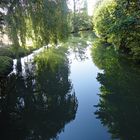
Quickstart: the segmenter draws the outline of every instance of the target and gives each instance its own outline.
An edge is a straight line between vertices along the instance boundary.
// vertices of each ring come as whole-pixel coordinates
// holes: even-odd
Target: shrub
[[[13,64],[13,60],[10,58],[6,56],[0,56],[0,66],[1,64],[0,69],[0,76],[7,75],[9,72],[10,74],[10,72],[12,69]]]

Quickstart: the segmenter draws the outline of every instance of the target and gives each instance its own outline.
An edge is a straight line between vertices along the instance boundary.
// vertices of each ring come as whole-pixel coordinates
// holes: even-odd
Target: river
[[[83,34],[78,36],[70,38],[68,42],[54,48],[44,49],[36,52],[26,57],[14,61],[14,69],[7,78],[0,79],[0,87],[1,91],[0,98],[0,139],[5,140],[82,140],[138,140],[140,137],[139,131],[140,131],[140,85],[139,87],[140,79],[140,68],[117,56],[112,49],[108,49],[97,47],[100,49],[91,49],[94,45],[94,39],[93,35],[88,36]]]

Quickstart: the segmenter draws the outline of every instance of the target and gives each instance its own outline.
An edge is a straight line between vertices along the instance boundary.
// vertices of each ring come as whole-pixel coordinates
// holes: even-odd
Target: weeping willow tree
[[[12,41],[14,47],[18,48],[19,47],[25,47],[29,42],[33,43],[34,46],[39,47],[43,45],[47,45],[49,43],[53,43],[57,44],[57,42],[67,38],[68,33],[67,20],[67,12],[68,14],[67,1],[65,0],[38,0],[34,1],[34,0],[29,1],[25,0],[15,0],[9,1],[7,0],[7,4],[3,5],[7,12],[5,16],[6,25],[6,29],[11,41]]]

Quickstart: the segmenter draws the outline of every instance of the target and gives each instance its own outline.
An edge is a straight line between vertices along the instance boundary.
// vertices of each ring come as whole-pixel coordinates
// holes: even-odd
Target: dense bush
[[[0,56],[7,56],[13,58],[14,57],[14,53],[10,47],[1,47],[0,50]]]
[[[100,5],[96,9],[93,16],[93,22],[95,31],[100,37],[105,39],[108,42],[112,43],[115,47],[118,50],[124,53],[126,53],[132,56],[134,59],[139,60],[140,60],[140,43],[139,45],[140,39],[140,5],[138,1],[139,0],[130,0],[132,1],[124,0],[116,0],[118,1],[112,0],[103,0]]]
[[[9,73],[12,69],[13,62],[12,59],[6,56],[0,56],[0,66],[1,64],[0,69],[0,77]]]
[[[20,47],[21,48],[7,47],[1,47],[0,50],[0,56],[6,56],[14,59],[17,58],[22,57],[29,54],[34,50],[37,48],[30,47],[26,48]]]

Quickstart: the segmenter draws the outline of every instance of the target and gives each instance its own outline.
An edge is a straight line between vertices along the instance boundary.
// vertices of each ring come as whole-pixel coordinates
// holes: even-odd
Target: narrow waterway
[[[129,140],[138,140],[140,137],[140,120],[139,122],[140,114],[140,69],[136,66],[128,62],[128,60],[122,59],[110,48],[101,47],[100,42],[98,47],[91,48],[96,44],[93,35],[89,36],[81,34],[82,36],[71,37],[69,41],[57,47],[53,47],[48,49],[41,49],[26,57],[14,61],[13,71],[5,78],[0,78],[0,86],[1,90],[0,97],[0,139],[5,140],[83,140]]]
[[[94,64],[92,61],[91,56],[90,48],[91,46],[89,45],[86,50],[84,55],[85,59],[81,61],[77,57],[76,58],[74,53],[71,54],[69,58],[71,62],[70,67],[71,72],[70,77],[71,80],[78,100],[78,109],[77,111],[75,120],[65,126],[65,130],[59,135],[60,140],[93,140],[91,139],[100,140],[109,140],[111,137],[109,133],[107,132],[107,128],[103,126],[99,120],[96,117],[94,113],[97,109],[93,106],[98,104],[99,100],[99,96],[97,95],[100,91],[99,92],[100,85],[96,78],[98,73],[104,71],[99,70]]]

